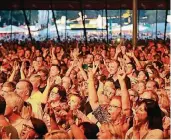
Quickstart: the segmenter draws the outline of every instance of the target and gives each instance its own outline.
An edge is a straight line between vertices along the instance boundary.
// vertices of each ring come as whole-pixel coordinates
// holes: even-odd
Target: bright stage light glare
[[[120,42],[120,38],[119,39],[118,37],[117,42]]]

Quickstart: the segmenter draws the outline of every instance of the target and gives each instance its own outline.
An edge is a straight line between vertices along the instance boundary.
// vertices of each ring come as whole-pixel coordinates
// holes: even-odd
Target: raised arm
[[[116,61],[118,58],[118,56],[121,51],[121,45],[119,44],[116,48],[116,52],[114,58]]]
[[[42,98],[41,103],[42,103],[46,104],[48,99],[48,96],[50,88],[53,84],[54,82],[54,78],[50,77],[49,77],[47,81],[47,84],[45,89],[42,95]]]
[[[131,112],[130,98],[127,88],[125,81],[126,74],[124,70],[122,69],[121,68],[118,72],[118,78],[121,88],[122,95],[121,93],[122,108],[123,114],[127,115],[125,116],[130,116]]]
[[[57,58],[55,54],[55,47],[52,47],[51,50],[51,59],[53,60],[57,60]]]
[[[14,63],[13,70],[9,78],[8,79],[9,83],[10,82],[14,81],[14,78],[16,73],[19,69],[19,63],[15,62]]]
[[[72,63],[71,61],[71,64],[65,75],[67,77],[69,77],[70,74],[75,65],[74,62],[75,64],[74,60]]]
[[[83,61],[83,59],[80,59],[78,62],[78,68],[79,68],[82,75],[85,81],[86,80],[88,79],[87,76],[86,72],[84,71],[82,67]]]
[[[127,55],[133,58],[135,62],[138,69],[141,69],[142,67],[141,63],[139,61],[136,57],[133,51],[129,52],[131,53],[127,53]]]
[[[52,105],[49,105],[49,109],[47,111],[50,117],[50,124],[51,130],[59,130],[59,127],[56,121],[55,115],[53,110],[51,106]]]
[[[94,110],[99,106],[98,97],[96,92],[94,79],[94,75],[98,67],[98,64],[96,67],[94,63],[93,62],[93,68],[88,71],[88,87],[89,101],[92,108]]]
[[[20,72],[21,78],[22,80],[26,78],[24,71],[25,67],[25,62],[22,62],[21,69],[20,67]]]
[[[98,98],[99,103],[102,104],[104,103],[104,95],[102,94],[104,89],[104,85],[100,80],[97,92]]]

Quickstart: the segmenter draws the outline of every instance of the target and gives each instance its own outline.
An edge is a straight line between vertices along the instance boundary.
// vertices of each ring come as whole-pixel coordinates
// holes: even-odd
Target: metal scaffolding
[[[31,42],[32,40],[33,42],[32,37],[29,25],[30,25],[30,24],[27,18],[25,10],[22,10],[24,15],[25,21],[29,32],[29,36],[31,40]]]
[[[49,18],[49,10],[47,10],[48,14],[47,23],[47,40],[48,38],[48,30]]]
[[[87,46],[87,36],[85,24],[85,19],[83,11],[83,0],[80,0],[80,7],[82,19],[83,26],[84,36],[85,42]]]
[[[137,0],[133,0],[133,40],[132,44],[134,49],[135,49],[137,42]]]
[[[157,18],[158,14],[158,10],[156,10],[156,40],[158,37],[158,32],[157,34],[158,31],[157,27],[158,19]]]
[[[108,36],[108,19],[107,6],[107,0],[105,0],[105,8],[106,20],[106,29],[107,35],[106,33],[107,45],[109,43]]]
[[[168,10],[166,10],[165,21],[164,36],[164,42],[166,39],[166,34],[167,22]]]

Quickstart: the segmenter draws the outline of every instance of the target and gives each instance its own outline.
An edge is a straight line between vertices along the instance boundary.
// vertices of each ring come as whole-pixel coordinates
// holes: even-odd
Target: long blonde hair
[[[120,124],[116,124],[109,122],[111,123],[103,123],[101,127],[103,127],[105,129],[109,130],[109,131],[112,135],[114,139],[124,139],[124,134],[122,130],[122,125]]]

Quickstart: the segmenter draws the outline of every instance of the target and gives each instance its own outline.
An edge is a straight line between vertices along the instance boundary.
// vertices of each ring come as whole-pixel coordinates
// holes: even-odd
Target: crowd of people
[[[113,40],[108,43],[100,41],[93,41],[86,43],[80,42],[75,40],[65,41],[58,43],[52,40],[48,40],[39,42],[26,40],[22,42],[13,41],[3,42],[0,47],[0,138],[5,139],[170,139],[170,45],[170,40],[165,41],[161,40],[138,40],[137,46],[133,46],[131,41],[122,39],[118,42]]]

